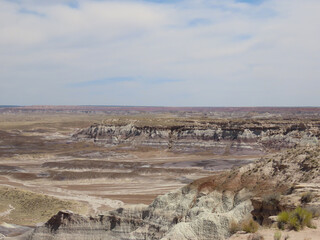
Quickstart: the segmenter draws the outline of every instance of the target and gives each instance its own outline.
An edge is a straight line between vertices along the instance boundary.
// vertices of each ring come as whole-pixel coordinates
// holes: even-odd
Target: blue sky
[[[144,105],[167,106],[320,106],[320,44],[320,30],[318,24],[320,20],[320,0],[167,0],[123,0],[119,1],[103,0],[5,0],[0,2],[0,105],[32,105],[36,104],[71,105]]]

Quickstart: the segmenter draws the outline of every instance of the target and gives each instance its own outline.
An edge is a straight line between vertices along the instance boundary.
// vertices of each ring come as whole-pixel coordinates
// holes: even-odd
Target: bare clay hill
[[[247,109],[216,111],[187,109],[174,111],[166,109],[157,112],[147,113],[142,109],[91,110],[84,113],[82,108],[71,111],[69,107],[57,108],[34,107],[29,108],[9,108],[0,115],[1,137],[0,160],[0,183],[4,188],[1,196],[0,219],[3,223],[0,232],[8,237],[26,231],[17,227],[17,231],[9,230],[14,228],[12,224],[27,225],[44,224],[27,235],[20,235],[26,239],[76,239],[112,239],[225,239],[231,236],[230,224],[234,222],[240,223],[251,216],[261,225],[270,225],[269,216],[274,215],[285,209],[293,209],[301,204],[301,194],[314,191],[313,200],[303,207],[318,208],[320,118],[316,109],[267,109],[251,112]],[[270,206],[263,200],[274,192],[279,194],[276,204]],[[21,201],[12,202],[16,195]],[[31,210],[34,203],[40,207]],[[51,204],[42,204],[49,199]]]

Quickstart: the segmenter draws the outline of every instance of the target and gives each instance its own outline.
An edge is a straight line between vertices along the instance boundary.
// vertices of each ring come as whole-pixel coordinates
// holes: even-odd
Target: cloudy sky
[[[138,0],[0,0],[0,105],[10,104],[25,105],[138,105],[171,106],[320,106],[320,0]]]

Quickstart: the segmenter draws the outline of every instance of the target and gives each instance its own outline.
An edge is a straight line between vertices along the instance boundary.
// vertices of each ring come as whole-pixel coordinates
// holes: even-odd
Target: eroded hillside
[[[233,118],[231,113],[225,118],[196,114],[189,117],[172,114],[110,116],[106,115],[32,114],[14,114],[6,113],[0,117],[1,134],[0,163],[0,184],[9,187],[9,192],[17,191],[12,187],[18,187],[32,196],[39,193],[46,198],[51,195],[57,202],[64,201],[60,212],[42,227],[37,228],[32,235],[32,239],[75,239],[101,238],[114,239],[209,239],[225,239],[231,235],[229,226],[233,221],[240,222],[250,216],[262,225],[268,223],[269,217],[284,209],[291,209],[301,204],[301,194],[305,192],[314,192],[315,196],[308,206],[318,208],[319,176],[319,143],[320,121],[316,116],[294,117],[256,115]],[[33,212],[5,203],[3,210],[5,224],[23,223],[32,217]],[[80,211],[71,212],[66,209],[70,200],[80,202],[87,215],[79,216]],[[274,193],[280,194],[275,205],[269,206],[263,199]],[[52,204],[46,213],[59,210]],[[23,222],[16,221],[18,214],[24,214]],[[32,204],[32,199],[26,199],[21,206]],[[42,221],[49,215],[39,213]]]
[[[61,212],[46,223],[46,225],[36,230],[32,239],[40,239],[47,235],[50,229],[56,231],[55,239],[63,238],[70,239],[74,236],[85,240],[87,236],[97,233],[97,236],[113,239],[168,239],[224,239],[231,236],[230,225],[232,221],[240,222],[251,215],[262,224],[267,221],[269,216],[278,214],[281,210],[292,209],[301,205],[301,194],[312,191],[314,197],[312,201],[302,205],[305,207],[320,208],[320,150],[318,146],[311,148],[301,148],[293,149],[263,158],[256,162],[225,173],[197,180],[182,188],[158,197],[149,206],[141,205],[128,208],[120,208],[95,218],[86,218],[67,212]],[[263,199],[274,193],[280,194],[276,204],[265,203]],[[91,226],[89,231],[79,230],[79,226]],[[62,222],[56,221],[61,218]]]

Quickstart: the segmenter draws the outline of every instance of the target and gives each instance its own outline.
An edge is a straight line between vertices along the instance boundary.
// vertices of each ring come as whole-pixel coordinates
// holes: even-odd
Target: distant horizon
[[[51,107],[126,107],[131,108],[129,107],[136,108],[143,107],[164,108],[320,108],[320,106],[186,106],[175,106],[145,105],[70,105],[64,104],[66,105],[0,105],[0,107]]]

